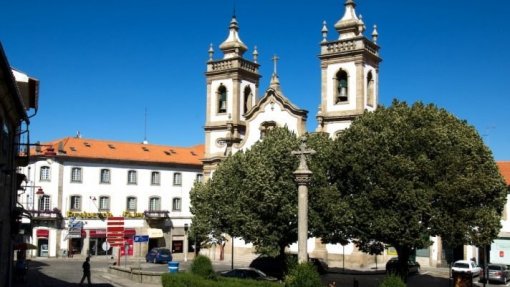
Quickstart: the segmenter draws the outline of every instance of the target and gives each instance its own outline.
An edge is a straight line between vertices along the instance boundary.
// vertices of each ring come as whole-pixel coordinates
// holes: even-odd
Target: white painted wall
[[[247,150],[259,140],[260,140],[260,127],[262,123],[268,121],[272,121],[276,122],[278,127],[282,127],[287,126],[288,129],[294,132],[298,135],[299,127],[299,118],[291,114],[291,113],[284,109],[282,105],[277,100],[273,100],[274,105],[271,105],[271,99],[267,99],[269,100],[261,107],[262,112],[256,115],[247,125],[247,132],[242,148],[243,150]]]

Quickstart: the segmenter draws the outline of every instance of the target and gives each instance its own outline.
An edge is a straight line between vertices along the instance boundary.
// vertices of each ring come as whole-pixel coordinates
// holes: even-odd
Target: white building
[[[189,193],[196,180],[202,180],[202,170],[203,144],[188,148],[87,139],[76,137],[69,137],[58,140],[36,148],[32,153],[30,164],[21,171],[28,176],[24,191],[20,191],[18,201],[32,213],[31,223],[33,228],[31,240],[39,249],[32,251],[32,256],[61,256],[69,253],[103,255],[111,252],[104,251],[102,246],[106,239],[107,217],[125,217],[124,241],[129,244],[129,255],[144,255],[149,247],[168,246],[176,253],[182,253],[185,245],[185,224],[191,225],[190,200]],[[149,243],[133,244],[133,235],[149,235]],[[70,231],[69,226],[73,220],[76,228]]]

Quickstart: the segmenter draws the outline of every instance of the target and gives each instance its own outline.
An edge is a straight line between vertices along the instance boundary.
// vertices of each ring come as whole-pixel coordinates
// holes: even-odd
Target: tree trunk
[[[398,271],[399,276],[403,279],[404,282],[407,282],[407,280],[409,272],[409,268],[408,263],[411,252],[411,248],[404,246],[396,246],[395,249],[397,250],[398,256],[398,260],[399,262],[398,267],[399,273]]]

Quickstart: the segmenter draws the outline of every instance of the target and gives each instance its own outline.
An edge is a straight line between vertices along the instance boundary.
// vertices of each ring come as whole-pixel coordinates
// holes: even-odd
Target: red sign
[[[500,257],[504,257],[504,251],[499,251],[499,255]]]
[[[124,217],[109,217],[107,220],[107,224],[106,239],[109,244],[113,247],[122,247],[124,242]]]
[[[129,247],[127,256],[133,256],[133,239],[125,239],[125,244],[127,244]],[[126,249],[124,244],[120,249],[121,253],[121,256],[125,256],[126,255],[125,253]]]

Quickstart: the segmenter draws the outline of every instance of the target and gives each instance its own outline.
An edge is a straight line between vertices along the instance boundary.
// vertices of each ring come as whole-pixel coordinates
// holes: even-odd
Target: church
[[[306,123],[308,111],[301,109],[292,103],[291,98],[284,95],[277,71],[277,56],[273,57],[274,69],[269,86],[259,98],[259,69],[257,48],[253,50],[251,60],[244,57],[249,48],[241,41],[238,22],[235,15],[230,22],[228,36],[219,46],[222,54],[219,58],[215,58],[215,50],[211,44],[209,51],[209,59],[206,72],[207,86],[205,137],[204,174],[208,179],[219,162],[231,153],[247,149],[264,136],[265,131],[277,126],[281,127],[286,126],[299,136],[306,133]],[[378,34],[375,26],[370,39],[364,36],[366,28],[364,22],[355,12],[356,5],[353,0],[346,0],[344,16],[335,23],[333,39],[329,40],[328,26],[324,23],[322,31],[323,38],[320,44],[321,84],[321,97],[320,106],[316,116],[318,121],[317,132],[326,132],[332,137],[348,127],[354,118],[360,115],[366,110],[373,111],[378,105],[378,73],[381,60],[377,43]]]
[[[248,149],[264,136],[265,132],[275,127],[286,127],[298,136],[311,132],[325,132],[333,138],[350,126],[353,120],[367,110],[372,111],[377,108],[379,97],[379,65],[382,60],[379,54],[377,27],[373,27],[370,38],[365,36],[366,28],[362,19],[356,12],[356,3],[352,0],[345,0],[343,16],[334,25],[334,32],[330,34],[327,24],[323,23],[319,54],[321,79],[320,105],[316,115],[318,124],[315,131],[306,131],[308,112],[292,103],[291,95],[284,95],[277,71],[278,56],[273,57],[274,66],[269,86],[263,92],[259,92],[259,68],[257,47],[252,51],[250,59],[245,56],[249,49],[241,40],[238,21],[235,16],[231,19],[227,37],[219,46],[222,55],[215,57],[215,49],[211,43],[209,50],[209,58],[206,71],[207,89],[205,136],[205,152],[203,161],[204,177],[211,178],[218,164],[230,154]],[[332,266],[348,266],[363,267],[375,265],[378,259],[380,263],[396,255],[393,250],[377,259],[361,252],[352,244],[344,246],[337,244],[322,244],[319,238],[309,238],[307,243],[310,258],[322,258]],[[237,262],[249,262],[255,255],[251,244],[246,244],[243,240],[234,238],[234,247],[226,246],[223,255],[229,259],[233,248]],[[221,252],[214,246],[207,251],[212,259],[217,259]],[[297,243],[289,247],[290,253],[297,253]]]

